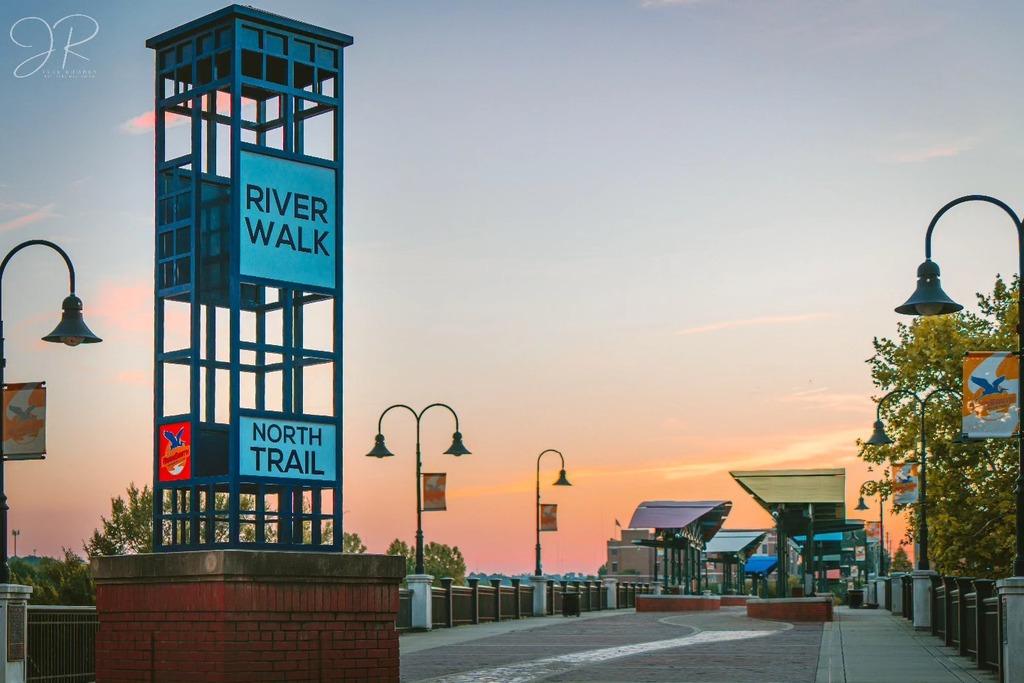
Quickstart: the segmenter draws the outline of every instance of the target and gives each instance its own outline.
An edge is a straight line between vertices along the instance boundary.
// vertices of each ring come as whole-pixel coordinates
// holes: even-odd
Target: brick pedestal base
[[[721,606],[745,606],[752,596],[739,595],[721,596]]]
[[[97,558],[92,560],[100,625],[96,643],[96,683],[181,683],[375,681],[398,682],[399,650],[395,623],[398,607],[398,585],[406,570],[402,557],[324,553],[224,550]]]
[[[810,598],[750,599],[747,603],[747,616],[753,618],[776,621],[791,622],[824,622],[833,620],[833,599],[829,597],[812,597]]]
[[[700,611],[715,611],[720,609],[721,599],[717,596],[692,596],[664,595],[660,596],[638,595],[636,599],[636,609],[637,613],[646,612],[677,612]]]

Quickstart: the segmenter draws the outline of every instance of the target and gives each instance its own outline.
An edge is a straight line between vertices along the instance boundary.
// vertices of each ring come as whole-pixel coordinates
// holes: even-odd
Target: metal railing
[[[95,680],[95,644],[99,623],[95,607],[35,606],[29,604],[27,612],[26,656],[27,680],[31,683],[88,683]]]
[[[933,576],[931,580],[931,634],[937,637],[944,645],[954,648],[959,655],[970,658],[976,662],[978,668],[992,670],[1001,675],[1002,631],[1000,600],[995,593],[995,581],[988,579],[974,579],[965,577]],[[891,581],[901,581],[903,616],[913,622],[913,588],[907,576],[885,579],[887,596]]]
[[[534,616],[534,590],[547,590],[547,615],[561,614],[563,594],[578,595],[581,612],[596,611],[610,609],[608,592],[600,581],[569,581],[555,582],[549,579],[544,586],[523,585],[520,579],[512,579],[513,586],[502,585],[498,579],[492,579],[489,585],[481,584],[479,579],[468,579],[469,586],[455,586],[453,580],[444,578],[441,587],[431,587],[431,620],[433,628],[450,628],[456,626],[500,621]],[[618,608],[635,608],[637,595],[654,593],[652,583],[618,583],[615,603]],[[399,608],[396,623],[398,630],[410,629],[412,622],[412,590],[399,589]]]

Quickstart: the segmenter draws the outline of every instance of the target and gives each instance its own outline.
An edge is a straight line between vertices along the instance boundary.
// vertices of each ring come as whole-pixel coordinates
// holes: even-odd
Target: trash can
[[[860,589],[852,589],[847,592],[848,607],[852,609],[861,608],[863,605],[864,590]]]
[[[577,592],[567,592],[562,595],[562,616],[575,616],[579,617],[581,612],[580,605],[580,594]]]

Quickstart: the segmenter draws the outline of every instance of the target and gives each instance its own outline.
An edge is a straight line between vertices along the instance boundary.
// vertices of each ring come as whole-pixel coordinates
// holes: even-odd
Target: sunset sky
[[[424,515],[425,539],[460,546],[471,572],[532,570],[536,455],[550,447],[562,451],[573,488],[555,488],[557,455],[542,460],[543,499],[559,505],[559,531],[543,536],[545,571],[595,571],[604,560],[604,543],[644,500],[732,500],[727,528],[767,527],[771,521],[728,475],[730,469],[845,467],[851,518],[859,484],[872,476],[856,458],[856,438],[868,438],[875,412],[868,366],[873,336],[893,336],[900,317],[892,311],[912,293],[928,221],[945,202],[965,194],[988,193],[1024,210],[1024,73],[1020,65],[1024,5],[1016,1],[622,0],[258,0],[255,6],[354,36],[345,54],[345,530],[359,533],[373,553],[397,537],[412,543],[415,529],[414,422],[408,414],[389,414],[384,430],[395,459],[368,459],[380,413],[392,403],[447,403],[457,411],[470,456],[444,457],[454,426],[447,412],[430,411],[423,421],[424,471],[448,473],[448,510]],[[145,39],[228,4],[222,1],[10,0],[0,5],[0,88],[5,102],[0,154],[0,250],[37,237],[58,241],[75,262],[87,322],[105,343],[71,350],[38,341],[55,326],[68,279],[59,258],[42,248],[20,253],[5,273],[7,381],[45,380],[49,388],[49,456],[45,461],[9,464],[6,485],[20,555],[77,550],[130,482],[151,484],[153,250],[153,57]],[[965,304],[1017,264],[1011,225],[996,207],[967,204],[942,219],[933,244],[946,292]],[[52,23],[72,13],[92,17],[100,29],[65,65],[76,77],[16,76],[19,65],[43,48],[27,48],[26,16]],[[48,71],[58,71],[62,33]]]

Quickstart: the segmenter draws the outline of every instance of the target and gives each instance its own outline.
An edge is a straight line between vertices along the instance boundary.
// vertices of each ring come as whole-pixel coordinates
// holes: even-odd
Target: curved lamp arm
[[[59,246],[52,242],[45,240],[38,239],[24,242],[11,249],[0,264],[0,282],[2,282],[2,276],[8,264],[14,255],[25,248],[36,245],[45,246],[50,248],[55,251],[62,257],[66,264],[69,275],[69,293],[75,295],[75,274],[74,267],[67,253]]]
[[[909,390],[903,389],[896,389],[885,394],[878,402],[876,409],[876,420],[881,420],[881,409],[884,403],[893,398],[899,396],[906,396],[911,397],[922,407],[923,403],[917,395]]]
[[[926,260],[931,260],[931,241],[934,229],[939,219],[948,211],[957,205],[972,201],[980,201],[992,204],[1000,208],[1009,215],[1015,226],[1018,236],[1018,242],[1024,247],[1024,227],[1019,217],[1007,204],[993,197],[985,195],[967,195],[954,200],[948,203],[939,210],[931,220],[926,233],[925,252]],[[1021,253],[1022,270],[1024,270],[1024,249]]]

